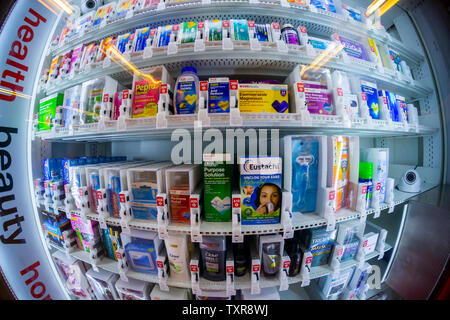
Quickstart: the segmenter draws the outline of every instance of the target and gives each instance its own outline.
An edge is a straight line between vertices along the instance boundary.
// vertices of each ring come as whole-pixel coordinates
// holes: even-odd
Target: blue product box
[[[116,226],[109,226],[105,229],[102,229],[103,235],[103,240],[104,244],[107,254],[108,257],[112,259],[117,260],[117,255],[116,253],[118,248],[121,247],[121,243],[120,234],[121,230],[120,227]]]
[[[131,268],[135,271],[140,272],[146,273],[157,274],[158,270],[157,271],[156,261],[157,257],[156,254],[156,250],[154,240],[137,238],[132,238],[131,242],[125,245],[125,252]]]
[[[45,229],[49,236],[50,240],[58,245],[64,245],[64,239],[62,233],[67,230],[71,230],[71,225],[70,220],[67,219],[65,215],[59,213],[55,213],[47,211],[42,211],[42,213],[45,218],[43,225]]]
[[[97,157],[87,157],[86,160],[86,164],[89,165],[94,164],[98,164],[99,162],[99,158]]]
[[[265,42],[267,42],[271,41],[270,36],[270,25],[264,24],[255,24],[255,31],[258,41]]]
[[[170,37],[173,31],[172,28],[174,27],[171,25],[167,25],[165,26],[160,28],[161,31],[159,36],[158,47],[163,47],[168,45],[170,41]]]
[[[240,157],[240,189],[242,201],[241,208],[243,225],[268,224],[272,224],[279,223],[280,219],[281,204],[282,198],[281,185],[282,161],[281,157]]]
[[[300,137],[292,137],[291,143],[292,157],[292,191],[293,201],[292,208],[293,212],[312,212],[316,211],[317,190],[318,186],[319,154],[319,142],[316,138]]]
[[[79,157],[78,160],[78,165],[81,166],[88,164],[87,163],[87,157]]]
[[[330,256],[336,235],[336,230],[326,232],[326,227],[318,227],[320,228],[308,229],[301,232],[300,238],[301,242],[306,249],[306,250],[311,252],[313,256],[311,266],[312,267],[328,264],[329,255]]]
[[[344,250],[343,254],[341,258],[341,262],[343,262],[354,258],[356,255],[359,245],[359,240],[356,238],[353,239],[353,240],[344,246]]]
[[[365,81],[361,81],[361,88],[363,95],[364,93],[366,98],[368,109],[369,107],[369,112],[372,119],[380,119],[380,116],[378,100],[378,93],[376,84],[374,83],[369,82]]]
[[[395,93],[387,91],[385,91],[385,93],[387,104],[390,114],[391,120],[395,122],[399,122],[400,121],[399,114],[398,105],[396,95]]]
[[[153,220],[157,220],[157,213],[156,196],[158,192],[157,185],[153,183],[143,183],[139,184],[135,183],[131,186],[133,197],[132,210],[134,218],[138,219]]]
[[[109,180],[107,194],[108,192],[108,200],[110,212],[111,216],[118,217],[120,217],[120,212],[119,214],[120,206],[119,193],[122,191],[121,186],[120,177],[116,176],[111,176]]]
[[[146,40],[148,39],[150,32],[150,28],[148,27],[147,27],[137,30],[136,35],[136,41],[135,45],[134,52],[137,52],[145,49],[146,45]]]
[[[313,37],[309,37],[308,39],[308,43],[314,48],[317,49],[324,50],[329,46],[331,42],[327,40]]]
[[[43,175],[44,181],[54,181],[62,179],[62,169],[61,165],[62,159],[48,158],[47,159],[43,159]]]
[[[64,185],[69,184],[70,182],[70,171],[69,171],[71,167],[74,167],[79,165],[79,160],[77,159],[63,159],[62,162],[63,177],[63,181]]]
[[[404,97],[397,95],[396,96],[395,94],[398,107],[399,112],[402,112],[407,120],[409,120],[408,115],[408,111],[406,102]]]
[[[208,107],[208,113],[230,113],[230,87],[228,78],[209,78],[208,93],[208,100],[209,98]]]

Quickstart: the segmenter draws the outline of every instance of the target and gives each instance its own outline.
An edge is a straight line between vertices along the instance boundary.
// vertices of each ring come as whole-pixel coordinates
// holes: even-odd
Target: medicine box
[[[154,284],[138,280],[132,279],[128,279],[127,282],[120,279],[115,284],[118,293],[121,300],[150,300],[150,290],[153,288]]]
[[[152,232],[137,230],[131,230],[130,234],[121,233],[122,242],[129,265],[133,271],[153,274],[157,275],[158,271],[156,264],[157,257],[161,251],[164,244],[163,240],[160,240],[156,232]]]
[[[98,300],[119,300],[119,296],[116,290],[115,285],[118,279],[119,279],[119,275],[113,273],[103,269],[98,269],[98,271],[94,271],[93,269],[89,269],[86,276],[97,299]]]
[[[379,234],[378,233],[370,232],[369,233],[364,235],[364,239],[363,246],[364,254],[366,255],[374,252],[377,244]]]
[[[171,163],[167,162],[162,163],[157,163],[144,166],[140,166],[127,169],[128,190],[131,191],[131,206],[132,214],[135,219],[153,220],[157,220],[157,212],[156,197],[158,193],[166,193],[166,187],[165,172],[167,168],[171,166]]]
[[[56,107],[63,106],[64,102],[64,94],[56,93],[52,95],[45,98],[41,99],[39,103],[38,116],[38,131],[43,131],[50,130],[53,126],[52,122],[55,117],[56,113]]]
[[[313,257],[312,260],[311,267],[313,267],[327,264],[333,247],[336,235],[336,230],[326,231],[326,227],[321,227],[317,228],[303,230],[300,234],[300,240],[303,247],[306,251],[310,251]]]
[[[196,189],[201,179],[201,166],[199,165],[183,164],[185,165],[174,166],[166,170],[166,188],[168,196],[168,203],[170,214],[170,219],[172,222],[183,223],[190,223],[190,196]]]
[[[240,177],[240,190],[242,202],[241,205],[242,225],[271,224],[279,223],[280,219],[280,215],[282,198],[282,191],[281,187],[282,181],[282,161],[281,157],[272,156],[274,157],[242,157],[239,159]]]
[[[248,84],[238,83],[238,106],[241,113],[259,113],[263,112],[272,113],[289,113],[289,103],[288,86],[284,84],[260,84],[252,83]]]

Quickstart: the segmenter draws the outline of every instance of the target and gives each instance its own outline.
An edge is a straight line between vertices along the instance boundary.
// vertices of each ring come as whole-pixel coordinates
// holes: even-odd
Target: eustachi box
[[[56,111],[56,106],[62,106],[64,102],[64,95],[60,93],[56,93],[40,100],[38,114],[38,131],[44,131],[52,129],[52,121],[55,117]]]

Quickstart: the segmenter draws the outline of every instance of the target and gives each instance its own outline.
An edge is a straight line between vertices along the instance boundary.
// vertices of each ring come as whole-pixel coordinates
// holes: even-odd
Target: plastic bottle
[[[281,260],[280,243],[278,242],[271,243],[264,243],[262,247],[262,270],[265,276],[270,277],[276,275],[280,269],[281,264]]]
[[[290,277],[296,276],[300,271],[302,257],[301,248],[299,237],[298,238],[299,233],[300,232],[296,231],[293,238],[291,239],[286,239],[285,242],[284,247],[286,252],[290,258],[291,260],[288,275]]]
[[[175,86],[176,93],[175,96],[175,114],[195,114],[198,108],[199,86],[199,79],[197,75],[197,70],[193,67],[184,67],[181,74],[177,79]]]
[[[371,201],[373,184],[372,182],[373,178],[373,163],[369,162],[360,162],[359,167],[359,182],[362,183],[368,183],[366,197],[366,207],[365,205],[366,210],[369,209]]]
[[[246,272],[248,267],[248,261],[249,263],[248,256],[249,258],[248,245],[247,248],[245,243],[235,243],[234,245],[233,243],[234,265],[234,272],[235,276],[239,277],[243,276]]]
[[[215,281],[221,281],[226,280],[225,267],[226,244],[226,240],[225,236],[203,236],[202,241],[200,244],[201,255],[203,266],[203,277],[208,280]]]
[[[281,29],[281,34],[286,44],[300,45],[300,40],[299,42],[298,34],[293,25],[289,24],[284,24]]]

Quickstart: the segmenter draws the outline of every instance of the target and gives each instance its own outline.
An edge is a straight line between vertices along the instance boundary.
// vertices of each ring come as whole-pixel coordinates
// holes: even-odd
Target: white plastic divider
[[[201,185],[199,185],[194,192],[190,194],[190,210],[191,216],[190,214],[191,240],[193,242],[202,242],[202,234],[200,233],[201,219],[201,208],[202,208],[200,200],[203,189]]]
[[[169,288],[167,284],[169,275],[168,274],[169,267],[168,262],[168,258],[165,246],[163,246],[163,247],[157,258],[156,262],[158,270],[158,283],[161,290],[165,291],[169,291]]]
[[[281,269],[279,272],[279,281],[280,285],[279,287],[279,291],[284,291],[289,289],[288,277],[291,260],[290,258],[285,251],[284,252],[281,258]]]
[[[251,268],[251,280],[250,284],[251,294],[259,294],[261,290],[260,285],[261,273],[260,275],[261,267],[261,262],[258,247],[257,249],[256,239],[253,239],[256,241],[252,241],[250,246]]]
[[[232,197],[232,242],[235,243],[242,243],[244,240],[242,233],[241,224],[242,217],[241,214],[241,194],[236,192],[233,192]]]
[[[235,284],[234,265],[234,256],[232,248],[232,246],[228,246],[228,247],[226,251],[226,263],[225,267],[226,277],[226,292],[228,296],[231,296],[236,294]]]
[[[200,270],[199,266],[200,260],[200,253],[198,248],[194,248],[193,252],[191,254],[190,265],[191,279],[191,283],[192,293],[197,295],[201,295],[200,282]]]
[[[299,276],[300,276],[301,284],[302,287],[308,286],[310,284],[311,274],[311,267],[312,259],[313,257],[311,252],[306,250],[303,254],[302,263]]]
[[[163,240],[167,239],[168,235],[167,227],[168,227],[170,219],[170,215],[169,213],[167,201],[167,197],[166,193],[160,193],[156,196],[157,202],[157,209],[158,213],[157,216],[158,228],[158,232],[159,238]]]

